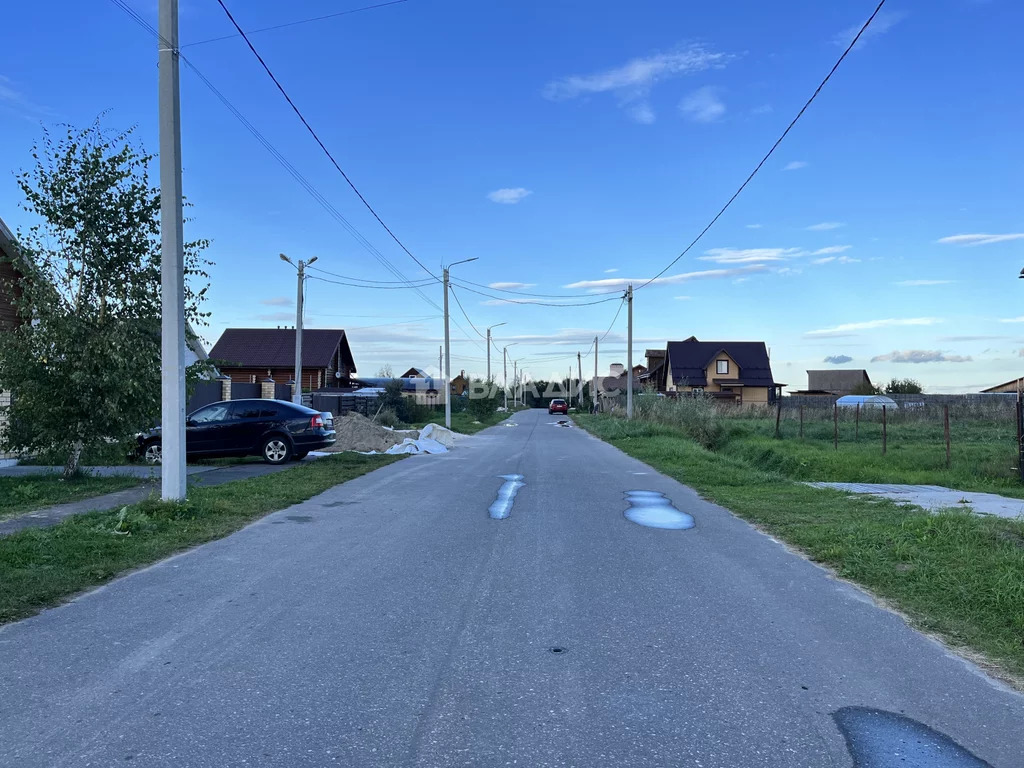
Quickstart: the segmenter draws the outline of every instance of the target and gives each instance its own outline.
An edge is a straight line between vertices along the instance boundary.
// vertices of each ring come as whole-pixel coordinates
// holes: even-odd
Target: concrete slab
[[[963,491],[932,485],[917,485],[813,482],[807,484],[814,487],[827,488],[860,494],[874,495],[901,503],[916,505],[930,511],[952,508],[967,508],[978,514],[984,514],[1013,519],[1024,516],[1024,500],[1011,498],[989,493]]]

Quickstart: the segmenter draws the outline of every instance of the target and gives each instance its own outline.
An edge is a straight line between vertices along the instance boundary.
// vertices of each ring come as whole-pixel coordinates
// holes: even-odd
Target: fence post
[[[948,404],[944,406],[944,432],[946,452],[946,467],[948,471],[951,467],[951,441],[949,415],[949,408]]]
[[[261,392],[260,397],[263,399],[274,399],[275,393],[275,381],[269,376],[261,381]]]
[[[221,385],[221,400],[226,401],[231,400],[231,389],[232,381],[230,376],[229,376],[223,374],[217,378]]]
[[[859,442],[859,425],[860,407],[860,403],[856,403],[856,419],[855,440]]]
[[[834,448],[837,452],[838,448],[838,405],[834,403]]]
[[[887,448],[887,409],[884,404],[882,407],[883,420],[882,441],[882,454],[886,456]]]
[[[804,436],[804,407],[802,404],[800,407],[800,436],[801,440]]]
[[[777,403],[776,423],[775,428],[775,435],[776,439],[780,438],[780,430],[781,408],[781,399]]]

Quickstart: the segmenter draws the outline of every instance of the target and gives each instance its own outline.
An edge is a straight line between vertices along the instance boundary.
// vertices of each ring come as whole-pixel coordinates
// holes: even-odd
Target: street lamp
[[[461,260],[447,266],[443,267],[444,311],[444,339],[445,347],[444,376],[445,398],[445,426],[450,429],[451,425],[450,352],[449,307],[449,271],[451,267],[460,264],[476,261],[478,257],[473,257],[468,259]]]
[[[318,257],[315,256],[307,261],[299,260],[297,264],[284,254],[280,253],[279,258],[297,268],[298,277],[296,325],[295,330],[295,372],[294,376],[295,384],[292,394],[292,400],[297,404],[302,405],[302,347],[304,290],[305,267],[317,261]]]
[[[514,342],[503,347],[503,379],[504,401],[504,405],[506,409],[508,404],[507,399],[508,390],[507,385],[507,349],[512,346],[516,345],[519,342]]]
[[[497,327],[507,324],[505,321],[491,326],[486,329],[487,362],[487,378],[488,384],[490,384],[491,378],[491,366],[490,362],[491,340],[491,329]]]

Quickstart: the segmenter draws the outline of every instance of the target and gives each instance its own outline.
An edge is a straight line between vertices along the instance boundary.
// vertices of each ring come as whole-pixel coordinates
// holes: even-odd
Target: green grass
[[[458,413],[453,413],[451,419],[453,431],[464,434],[472,434],[499,423],[509,417],[512,413],[504,412],[496,412],[482,418],[465,411]],[[436,418],[429,421],[419,422],[410,427],[419,429],[430,423],[444,424],[444,415],[442,411]]]
[[[73,516],[50,528],[24,530],[0,539],[0,624],[21,619],[83,590],[106,582],[125,571],[155,562],[174,553],[232,533],[258,517],[305,500],[329,488],[403,458],[394,456],[367,456],[349,453],[325,458],[270,475],[238,481],[211,488],[192,488],[186,502],[178,504],[151,499],[128,507],[120,526],[129,532],[126,536],[114,532],[122,518],[118,509]]]
[[[99,477],[81,474],[65,480],[60,473],[10,477],[0,477],[0,521],[5,519],[53,505],[84,499],[133,487],[142,483],[143,479],[125,476]]]
[[[678,428],[605,416],[579,415],[573,418],[584,428],[658,470],[696,489],[704,496],[801,550],[811,559],[833,568],[838,575],[861,585],[895,605],[920,629],[939,635],[952,645],[978,651],[1012,676],[1024,677],[1024,522],[975,516],[960,510],[934,514],[867,497],[852,497],[836,491],[815,489],[799,483],[768,461],[763,469],[756,454],[743,456],[744,451],[713,453],[697,445]]]

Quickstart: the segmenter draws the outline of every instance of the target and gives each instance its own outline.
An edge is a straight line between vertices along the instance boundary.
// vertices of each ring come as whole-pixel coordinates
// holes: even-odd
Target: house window
[[[717,360],[717,374],[729,374],[729,360]]]

